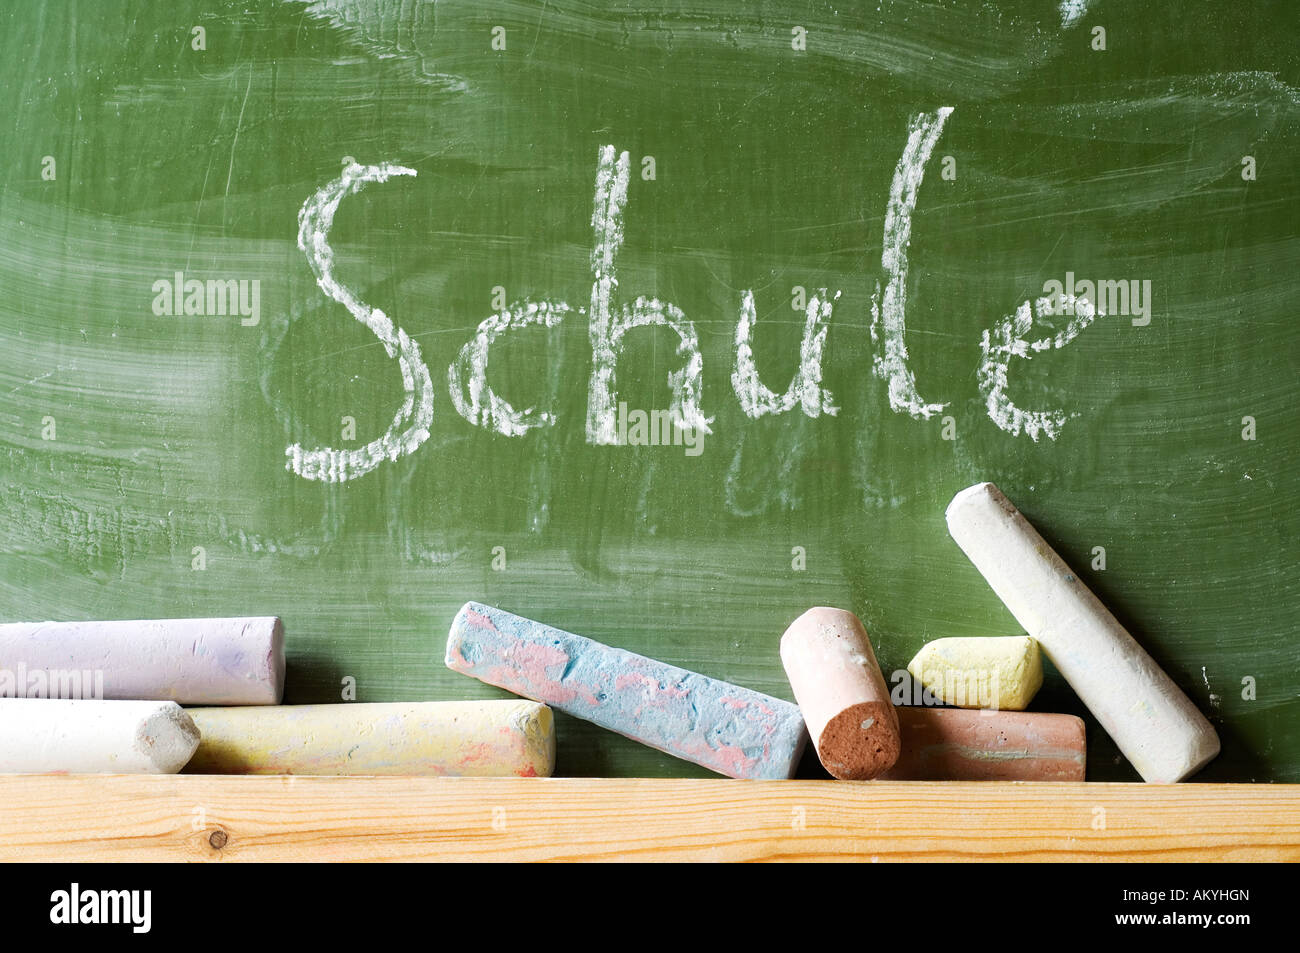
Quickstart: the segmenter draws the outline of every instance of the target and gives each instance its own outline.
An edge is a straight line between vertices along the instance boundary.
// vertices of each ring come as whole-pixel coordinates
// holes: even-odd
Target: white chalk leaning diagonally
[[[123,700],[169,700],[188,705],[277,705],[282,697],[285,665],[283,626],[273,617],[123,621],[16,623],[0,625],[0,697],[99,697]]]
[[[189,760],[199,744],[199,732],[190,716],[174,702],[31,699],[0,699],[0,773],[100,773],[169,774],[178,772]]]
[[[1220,752],[1219,738],[1206,718],[1045,541],[1017,509],[992,483],[981,483],[957,493],[945,512],[951,535],[1030,636],[1034,638],[1143,778],[1149,782],[1175,782],[1194,774]]]

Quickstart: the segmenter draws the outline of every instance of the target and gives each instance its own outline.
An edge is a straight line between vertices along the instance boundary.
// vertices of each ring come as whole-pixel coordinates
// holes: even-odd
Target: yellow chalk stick
[[[923,646],[907,667],[909,672],[945,704],[966,708],[992,708],[1016,711],[1024,711],[1044,681],[1041,658],[1037,641],[1027,636],[1008,637],[959,637],[938,639]]]
[[[554,770],[555,742],[552,712],[546,705],[526,700],[335,704],[323,705],[196,708],[187,710],[201,733],[200,746],[186,768],[188,773],[235,774],[505,776],[549,777]]]

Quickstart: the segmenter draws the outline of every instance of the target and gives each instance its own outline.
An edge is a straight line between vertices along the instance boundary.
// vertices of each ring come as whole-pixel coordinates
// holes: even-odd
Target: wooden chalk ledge
[[[451,779],[387,777],[0,775],[0,861],[327,861],[390,860],[505,861],[652,860],[672,861],[943,860],[1300,861],[1300,785],[1201,784],[874,782],[621,779]]]

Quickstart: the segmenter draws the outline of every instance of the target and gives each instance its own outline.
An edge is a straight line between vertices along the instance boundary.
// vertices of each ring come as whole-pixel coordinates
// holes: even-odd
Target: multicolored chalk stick
[[[331,775],[420,775],[466,777],[550,777],[555,767],[554,717],[548,706],[525,700],[333,704],[261,707],[197,708],[188,710],[203,736],[187,773]]]
[[[908,665],[906,670],[944,704],[964,708],[985,708],[1020,711],[1025,710],[1043,683],[1041,655],[1036,641],[1026,636],[1001,637],[954,637],[937,639],[924,645]]]
[[[199,742],[199,731],[184,710],[174,702],[31,699],[0,699],[0,773],[97,773],[168,774],[178,772],[192,756]]]
[[[787,778],[793,776],[807,737],[797,705],[622,650],[473,601],[460,610],[452,623],[446,649],[446,665],[455,670],[546,704],[665,752],[735,778]]]
[[[780,643],[780,656],[823,766],[836,778],[847,780],[870,780],[889,768],[898,757],[900,740],[896,713],[865,628],[853,613],[837,608],[817,607],[802,614],[785,632]]]
[[[1144,779],[1149,782],[1176,782],[1195,773],[1219,753],[1220,742],[1208,720],[1094,595],[993,483],[982,483],[959,492],[945,511],[950,534],[1025,630],[1037,642]]]
[[[879,777],[888,780],[1043,781],[1084,781],[1086,765],[1086,738],[1083,720],[1066,714],[1001,711],[980,711],[953,708],[901,707],[897,709],[901,738],[901,754],[892,768]]]
[[[126,621],[17,623],[0,625],[0,667],[16,683],[6,687],[0,674],[0,695],[15,697],[59,694],[51,688],[39,693],[28,689],[34,679],[51,686],[76,674],[82,682],[89,677],[105,699],[142,700],[170,700],[189,705],[276,705],[282,697],[285,665],[282,624],[276,617]]]

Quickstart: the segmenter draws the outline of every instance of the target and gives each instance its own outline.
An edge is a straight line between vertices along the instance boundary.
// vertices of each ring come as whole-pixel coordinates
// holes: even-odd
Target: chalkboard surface
[[[1298,489],[1300,23],[1292,2],[797,3],[341,0],[335,1],[9,4],[0,15],[0,447],[0,619],[17,620],[280,614],[287,625],[290,702],[492,698],[494,690],[443,668],[444,637],[455,610],[470,598],[790,699],[775,645],[786,624],[812,604],[850,607],[866,622],[888,676],[934,637],[1017,633],[1017,625],[947,535],[943,507],[959,488],[995,480],[1217,725],[1224,751],[1200,779],[1300,781]],[[693,776],[704,771],[573,720],[560,720],[560,774]],[[1136,778],[1096,723],[1089,721],[1091,779]],[[1084,712],[1053,671],[1034,708]]]

